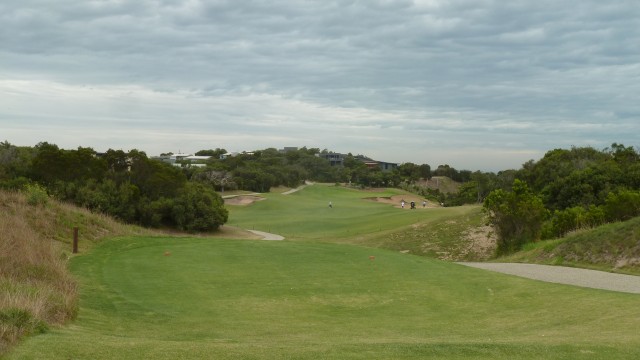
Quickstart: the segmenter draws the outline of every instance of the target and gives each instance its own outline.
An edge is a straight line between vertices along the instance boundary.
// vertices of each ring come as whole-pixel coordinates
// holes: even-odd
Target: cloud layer
[[[47,140],[63,147],[90,146],[98,150],[139,148],[150,154],[223,147],[233,151],[286,146],[307,146],[362,153],[387,161],[444,164],[458,168],[492,170],[515,168],[553,148],[590,145],[601,149],[615,142],[637,147],[640,130],[640,32],[637,22],[640,6],[636,1],[529,1],[413,0],[321,1],[127,0],[77,1],[7,0],[0,3],[0,44],[0,139],[26,146]]]

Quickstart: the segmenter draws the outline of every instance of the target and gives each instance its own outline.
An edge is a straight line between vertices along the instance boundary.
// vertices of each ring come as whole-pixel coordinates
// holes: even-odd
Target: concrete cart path
[[[255,234],[263,237],[262,241],[263,240],[271,240],[276,241],[283,240],[285,239],[283,236],[260,231],[252,230],[247,230]]]
[[[482,263],[458,262],[458,264],[489,270],[542,281],[615,291],[640,294],[640,276],[619,274],[585,269],[567,267],[546,265],[515,263]]]
[[[305,184],[298,187],[282,193],[282,195],[289,195],[301,190],[307,186],[315,184],[313,182],[305,181]]]

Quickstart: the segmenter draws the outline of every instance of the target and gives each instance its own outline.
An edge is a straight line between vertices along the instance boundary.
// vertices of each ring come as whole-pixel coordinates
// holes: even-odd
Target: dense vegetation
[[[320,156],[328,151],[311,148],[277,150],[273,148],[222,158],[225,149],[201,150],[195,154],[212,156],[206,163],[195,166],[186,161],[178,161],[176,166],[151,158],[141,151],[108,150],[105,154],[98,154],[92,149],[63,150],[52,144],[40,143],[33,147],[17,147],[5,142],[0,144],[0,188],[20,189],[29,184],[36,184],[58,199],[71,201],[78,205],[114,216],[124,221],[153,227],[166,226],[189,231],[213,231],[228,220],[228,213],[216,191],[235,190],[266,192],[277,186],[296,187],[308,180],[332,183],[344,183],[364,187],[394,187],[411,191],[448,206],[483,203],[490,222],[494,226],[499,237],[498,254],[512,253],[528,242],[563,236],[577,229],[594,227],[608,222],[624,220],[640,215],[640,156],[634,148],[615,143],[609,148],[600,151],[589,147],[551,150],[540,160],[527,162],[518,170],[507,170],[496,173],[464,170],[459,171],[448,165],[440,165],[434,170],[427,164],[403,163],[391,171],[368,167],[360,156],[346,155],[342,166],[333,166]],[[441,191],[440,187],[425,185],[433,177],[452,180],[458,184],[455,191]]]
[[[499,261],[532,263],[569,266],[640,275],[640,217],[636,217],[631,220],[602,225],[596,228],[573,232],[560,239],[545,240],[525,245],[521,251],[499,259]]]
[[[510,190],[497,189],[484,199],[484,207],[500,238],[498,252],[507,253],[520,249],[523,244],[541,239],[549,239],[563,236],[578,229],[591,228],[610,222],[629,220],[640,215],[640,155],[634,148],[614,143],[611,148],[600,151],[588,147],[584,148],[558,149],[547,152],[541,160],[527,162],[515,175],[516,180]]]
[[[189,231],[213,231],[228,220],[228,214],[217,191],[238,190],[269,192],[271,188],[281,186],[296,187],[308,180],[323,182],[342,182],[362,186],[379,186],[398,187],[432,175],[430,165],[406,163],[391,171],[367,167],[360,156],[347,155],[342,166],[331,166],[328,161],[318,156],[321,150],[304,148],[285,151],[267,149],[220,158],[226,151],[221,149],[197,151],[196,155],[212,157],[202,166],[194,166],[188,161],[180,160],[174,165],[152,158],[138,150],[124,151],[110,149],[101,155],[89,147],[67,150],[45,142],[32,147],[18,147],[6,142],[0,143],[0,189],[22,189],[31,183],[40,186],[55,198],[110,215],[126,222],[154,227],[167,226]],[[457,170],[446,165],[438,167],[433,175],[445,175],[460,179],[465,178]]]
[[[34,147],[16,147],[5,142],[0,145],[0,188],[11,189],[21,189],[28,185],[40,186],[49,194],[60,200],[69,201],[83,207],[110,215],[126,222],[155,227],[166,226],[189,231],[207,231],[214,230],[227,221],[228,213],[220,196],[210,187],[200,182],[190,181],[183,170],[165,163],[148,158],[144,152],[133,150],[126,153],[121,150],[109,150],[100,156],[91,148],[79,148],[75,150],[65,150],[48,143],[41,143]]]

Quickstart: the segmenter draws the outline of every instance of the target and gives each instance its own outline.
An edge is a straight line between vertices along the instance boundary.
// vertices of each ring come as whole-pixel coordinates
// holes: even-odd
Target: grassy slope
[[[458,259],[478,259],[464,250],[469,242],[464,241],[463,233],[471,227],[480,227],[482,223],[480,207],[430,208],[424,209],[419,206],[417,210],[395,208],[389,204],[374,202],[365,198],[384,197],[407,193],[401,190],[391,189],[374,192],[365,192],[349,188],[321,185],[314,185],[292,195],[265,194],[269,201],[261,201],[247,207],[230,207],[230,223],[236,226],[276,233],[296,241],[320,241],[357,244],[409,252],[413,254],[439,256]],[[333,208],[328,207],[329,200],[333,203]]]
[[[139,229],[122,225],[105,216],[100,216],[78,208],[51,200],[39,205],[30,205],[22,193],[0,191],[0,354],[23,335],[41,331],[52,325],[64,323],[74,316],[77,310],[77,289],[75,281],[68,272],[66,261],[71,256],[72,228],[78,226],[81,240],[80,251],[86,251],[95,242],[107,236],[149,233]]]
[[[584,357],[591,359],[627,359],[640,357],[640,310],[638,296],[530,281],[417,256],[344,244],[223,240],[200,238],[135,238],[121,238],[99,245],[91,254],[73,259],[72,267],[82,283],[82,307],[78,320],[71,326],[31,338],[9,355],[8,359],[135,359],[142,358],[165,359],[271,359],[278,358],[323,359],[405,359],[409,358],[484,359],[572,359]]]
[[[79,227],[79,253],[85,253],[107,238],[128,235],[147,235],[160,233],[138,227],[122,224],[107,216],[100,215],[75,206],[50,199],[45,204],[29,205],[26,195],[16,192],[0,191],[0,355],[22,336],[43,331],[48,327],[62,324],[73,318],[77,312],[77,289],[76,282],[68,272],[67,262],[72,256],[73,227]],[[218,234],[226,238],[257,238],[247,232],[225,226]]]
[[[640,217],[624,222],[609,224],[594,229],[581,231],[560,239],[539,242],[528,246],[525,250],[511,256],[498,259],[498,261],[507,261],[549,264],[581,267],[635,274],[640,274]]]

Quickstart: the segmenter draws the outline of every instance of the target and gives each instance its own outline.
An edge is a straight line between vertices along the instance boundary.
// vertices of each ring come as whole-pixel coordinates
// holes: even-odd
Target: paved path
[[[252,230],[247,230],[255,234],[263,237],[262,241],[263,240],[272,240],[277,241],[286,239],[283,236],[260,231]]]
[[[282,193],[282,195],[288,195],[296,192],[304,188],[309,185],[313,185],[314,183],[306,181],[305,184],[298,187]]]
[[[515,263],[471,263],[459,262],[458,264],[519,276],[542,281],[615,291],[640,294],[640,276],[626,275],[585,269],[557,266]]]

